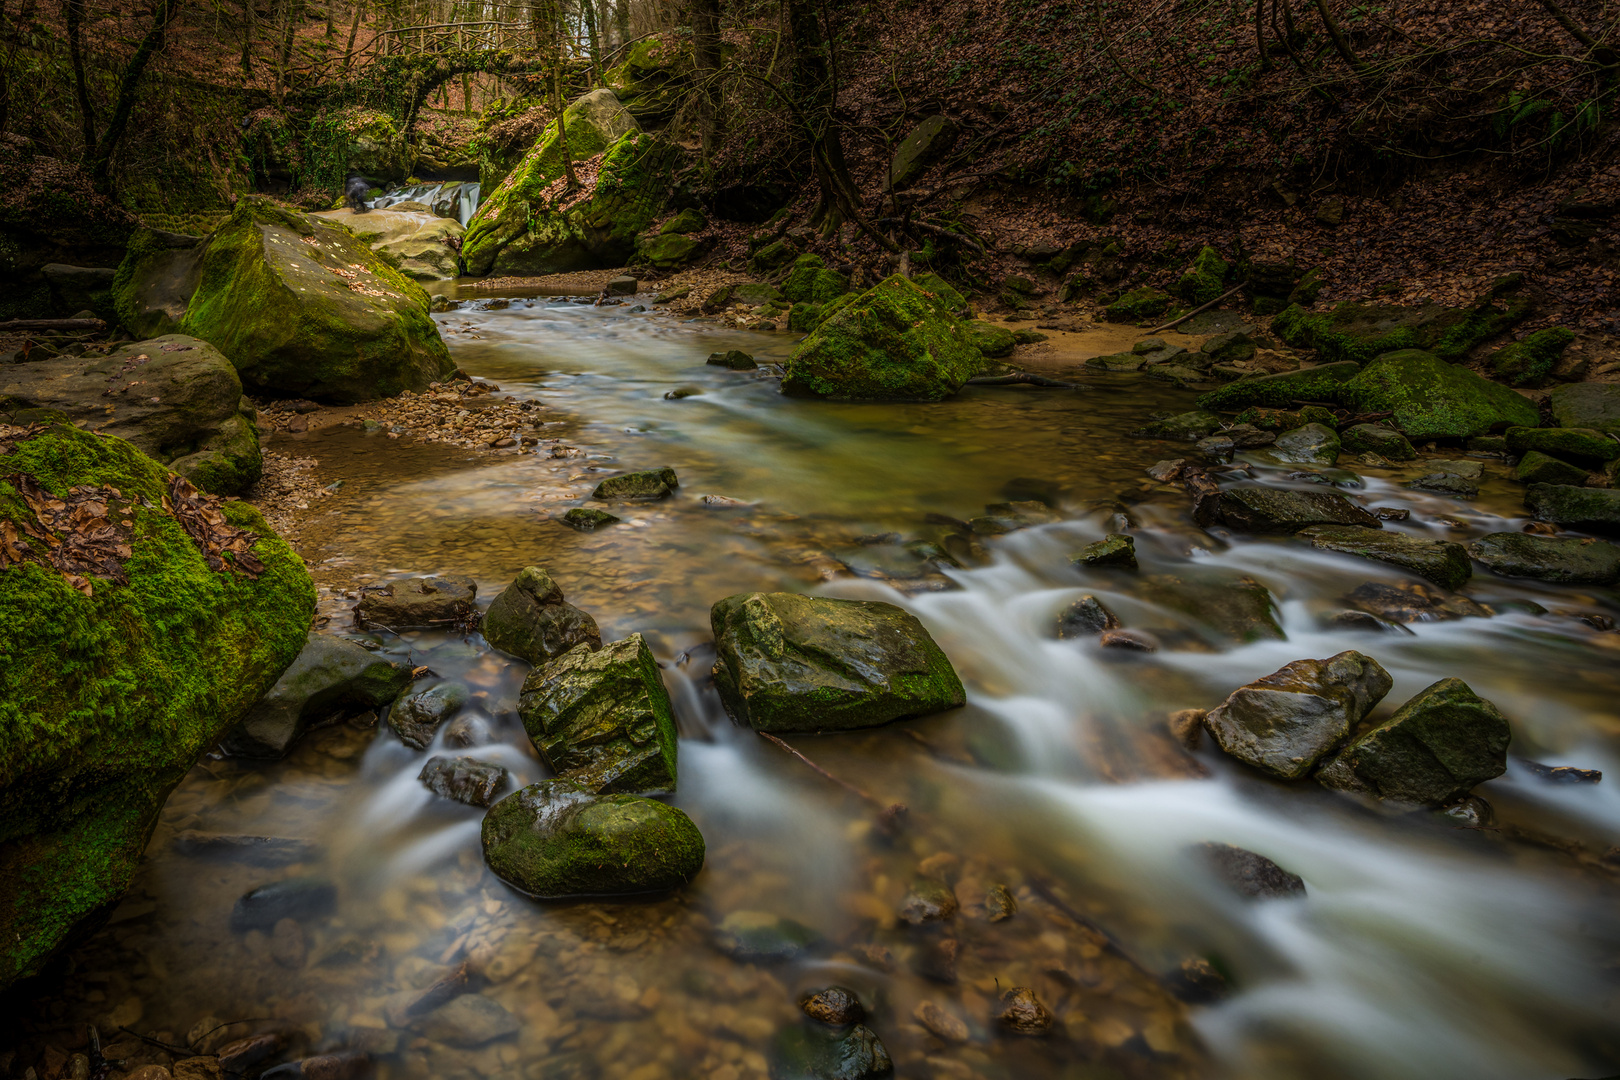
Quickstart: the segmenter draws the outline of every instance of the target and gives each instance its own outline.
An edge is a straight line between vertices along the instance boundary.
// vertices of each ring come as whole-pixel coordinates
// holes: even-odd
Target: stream
[[[170,799],[129,898],[36,1007],[41,1024],[97,1023],[105,1044],[122,1025],[174,1042],[237,1020],[197,1046],[272,1028],[291,1032],[290,1054],[366,1049],[382,1078],[764,1078],[780,1031],[799,1025],[798,997],[835,983],[858,991],[901,1076],[1019,1080],[1186,1077],[1530,1080],[1609,1075],[1620,1061],[1620,924],[1603,852],[1619,838],[1620,640],[1580,616],[1617,616],[1614,593],[1496,578],[1481,568],[1464,592],[1494,615],[1410,625],[1410,633],[1341,628],[1326,619],[1358,584],[1415,580],[1386,564],[1319,552],[1292,538],[1249,538],[1194,527],[1186,495],[1144,474],[1191,447],[1126,437],[1152,416],[1190,410],[1194,393],[1134,375],[1079,375],[1080,391],[975,386],[943,404],[832,404],[783,398],[769,374],[705,366],[709,352],[737,348],[779,362],[794,339],[559,299],[517,299],[501,310],[476,302],[437,317],[459,365],[516,399],[537,401],[559,452],[469,456],[347,427],[280,439],[345,486],[301,532],[329,631],[358,637],[347,616],[361,586],[407,575],[471,576],[486,604],[526,565],[541,564],[611,640],[641,631],[662,664],[681,732],[678,804],[707,839],[706,869],[677,895],[630,903],[538,904],[486,872],[478,844],[482,811],[432,796],[415,777],[429,753],[467,754],[506,766],[516,787],[546,775],[514,712],[526,667],[459,635],[378,633],[378,650],[473,688],[467,715],[418,753],[370,718],[316,729],[280,764],[204,760]],[[1373,809],[1312,784],[1269,781],[1210,747],[1188,756],[1166,732],[1171,711],[1215,706],[1234,688],[1293,660],[1367,651],[1395,677],[1382,714],[1441,677],[1460,677],[1514,722],[1508,774],[1477,789],[1495,810],[1495,826]],[[932,631],[968,687],[966,708],[868,731],[787,741],[866,800],[726,718],[711,682],[710,604],[752,590],[802,590],[903,604]],[[1461,540],[1525,523],[1506,464],[1486,458],[1482,496],[1467,502],[1405,489],[1417,466],[1331,475],[1366,504],[1410,508],[1403,532]],[[516,1031],[413,1033],[390,1024],[389,1008],[465,960],[480,975],[473,986],[516,1018]],[[1065,520],[985,540],[982,564],[938,570],[908,548],[1001,501],[1035,497],[1053,502]],[[231,905],[250,888],[302,873],[337,883],[337,909],[293,933],[232,932]],[[579,533],[560,521],[605,475],[673,466],[681,486],[669,501],[613,509],[621,524]],[[817,945],[778,963],[740,962],[714,947],[715,926],[739,910],[789,919],[815,932]],[[1210,840],[1258,851],[1305,880],[1305,896],[1252,901],[1227,889],[1195,853]],[[1163,644],[1151,655],[1054,637],[1057,614],[1087,593]],[[1221,609],[1221,586],[1247,578],[1269,588],[1286,639],[1244,642]],[[176,839],[189,830],[305,839],[277,865],[201,857]],[[998,1033],[995,1002],[1009,986],[1032,987],[1056,1020],[1042,1039]],[[951,880],[961,909],[947,923],[910,927],[897,913],[920,874]],[[1121,527],[1135,535],[1140,571],[1076,569],[1072,553]],[[1188,1003],[1177,974],[1202,958],[1227,981],[1224,995]],[[1554,785],[1522,765],[1520,758],[1605,771],[1600,784]],[[913,1018],[926,1001],[965,1023],[965,1042],[936,1037]],[[1241,456],[1270,484],[1310,486],[1258,452]],[[1001,888],[1018,901],[1013,917],[991,921]]]

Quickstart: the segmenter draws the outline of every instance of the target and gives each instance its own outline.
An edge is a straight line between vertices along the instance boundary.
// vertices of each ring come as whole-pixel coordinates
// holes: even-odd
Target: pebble
[[[1044,1036],[1052,1026],[1053,1018],[1046,1006],[1041,1002],[1031,987],[1013,987],[1003,994],[998,1005],[997,1020],[1008,1030],[1017,1034],[1029,1036]]]
[[[945,1042],[954,1043],[962,1043],[967,1041],[970,1033],[967,1024],[932,1001],[926,1000],[918,1004],[912,1015],[925,1029]]]
[[[819,992],[806,996],[800,1003],[801,1010],[812,1019],[833,1026],[843,1026],[860,1022],[865,1019],[865,1010],[856,994],[852,991],[840,986],[833,986]]]

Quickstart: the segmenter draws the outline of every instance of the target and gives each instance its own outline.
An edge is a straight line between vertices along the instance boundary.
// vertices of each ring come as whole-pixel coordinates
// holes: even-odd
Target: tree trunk
[[[364,9],[364,0],[354,0],[353,9],[353,15],[344,57],[343,72],[347,73],[352,63],[355,44]]]
[[[112,118],[97,144],[95,156],[90,168],[93,184],[102,191],[108,191],[110,162],[127,126],[135,101],[139,84],[151,59],[162,47],[167,29],[179,8],[180,0],[159,0],[152,24],[125,70],[121,79]]]
[[[1326,0],[1314,0],[1320,17],[1327,30],[1337,52],[1354,73],[1360,76],[1365,74],[1366,66],[1353,51],[1341,29],[1330,13]]]
[[[244,23],[240,63],[244,80],[252,78],[252,50],[257,20],[256,0],[243,0],[244,14]]]
[[[613,0],[614,6],[614,21],[619,34],[621,44],[630,41],[629,0]]]
[[[1264,18],[1265,0],[1256,0],[1254,18],[1254,30],[1256,46],[1259,57],[1259,71],[1263,73],[1269,71],[1273,66],[1268,54],[1264,34]]]
[[[94,156],[96,146],[95,115],[88,91],[84,56],[81,41],[81,27],[84,11],[83,0],[64,0],[64,11],[65,25],[78,102],[81,115],[81,127],[84,144],[83,160],[87,165]]]
[[[556,0],[530,0],[531,25],[535,38],[537,51],[550,74],[551,94],[565,176],[570,189],[579,186],[574,170],[567,140],[562,91],[562,72],[563,60],[561,42],[560,11]]]
[[[836,87],[828,44],[810,0],[785,0],[794,49],[793,86],[811,145],[812,160],[820,197],[808,223],[831,237],[845,220],[852,220],[885,249],[896,253],[899,247],[873,230],[860,213],[860,200],[848,170],[836,117]]]
[[[718,75],[721,61],[720,10],[719,0],[691,0],[691,17],[693,32],[697,114],[702,156],[705,163],[711,160],[718,144],[719,130],[720,89]]]
[[[582,0],[581,7],[591,67],[591,83],[593,87],[602,83],[601,54],[593,0]]]

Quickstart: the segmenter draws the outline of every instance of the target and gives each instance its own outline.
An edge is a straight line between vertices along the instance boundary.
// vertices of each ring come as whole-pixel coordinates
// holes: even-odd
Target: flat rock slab
[[[475,605],[476,585],[471,579],[442,577],[391,582],[378,591],[367,593],[355,607],[356,626],[378,626],[392,630],[438,628],[475,623],[478,617]]]
[[[1345,599],[1356,608],[1392,622],[1405,623],[1444,621],[1467,617],[1489,617],[1490,612],[1478,603],[1464,596],[1448,593],[1420,583],[1398,584],[1367,582],[1353,590]]]
[[[1550,537],[1514,532],[1490,533],[1467,546],[1469,554],[1497,574],[1509,577],[1522,577],[1563,584],[1612,585],[1620,581],[1620,546],[1593,538]]]
[[[732,718],[763,732],[798,732],[874,727],[905,716],[925,715],[965,704],[965,691],[951,663],[916,617],[892,604],[781,593],[750,593],[724,598],[710,610],[718,654],[713,673],[722,701]]]
[[[1472,569],[1467,550],[1461,545],[1453,542],[1412,536],[1392,531],[1370,529],[1357,526],[1316,526],[1301,531],[1299,535],[1310,540],[1315,548],[1383,562],[1409,570],[1448,590],[1458,589],[1470,579]]]
[[[1382,527],[1378,519],[1342,495],[1329,492],[1301,491],[1255,486],[1232,488],[1220,493],[1216,514],[1221,522],[1239,531],[1255,533],[1287,534],[1318,525],[1352,525],[1375,529]]]
[[[1143,427],[1131,433],[1135,437],[1150,438],[1193,443],[1212,435],[1222,428],[1222,417],[1210,412],[1198,410],[1150,422]]]
[[[1608,532],[1620,531],[1620,490],[1586,488],[1567,485],[1539,484],[1530,485],[1526,492],[1525,503],[1538,520]]]

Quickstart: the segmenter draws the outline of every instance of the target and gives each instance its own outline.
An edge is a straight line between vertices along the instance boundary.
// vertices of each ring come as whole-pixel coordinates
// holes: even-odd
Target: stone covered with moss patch
[[[812,253],[799,256],[781,287],[781,294],[791,303],[824,304],[850,291],[850,275],[827,267],[819,256]]]
[[[1360,371],[1359,365],[1349,362],[1338,362],[1270,375],[1243,379],[1204,394],[1197,399],[1202,409],[1221,411],[1236,411],[1255,406],[1277,408],[1284,408],[1298,401],[1337,402],[1343,386]]]
[[[488,867],[505,882],[532,896],[551,898],[667,892],[691,881],[702,868],[706,851],[702,835],[685,812],[655,800],[630,794],[594,795],[566,779],[540,781],[511,794],[492,807],[483,820],[482,845]]]
[[[213,344],[236,368],[248,389],[351,403],[428,388],[428,384],[448,377],[455,368],[429,312],[429,298],[420,285],[402,275],[343,226],[281,207],[262,195],[241,198],[228,222],[208,238],[200,257],[197,287],[187,306],[182,331]]]
[[[1017,339],[1013,332],[1003,326],[978,319],[972,319],[965,322],[973,344],[984,357],[990,359],[1000,359],[1011,355],[1017,344]]]
[[[142,228],[132,235],[127,251],[114,276],[112,298],[118,322],[138,337],[149,338],[178,332],[197,284],[203,249],[194,238]]]
[[[1471,308],[1449,308],[1435,303],[1416,307],[1344,302],[1318,313],[1294,304],[1277,315],[1271,327],[1290,347],[1317,349],[1323,360],[1366,363],[1382,353],[1419,348],[1452,362],[1463,359],[1473,348],[1508,330],[1528,316],[1532,307],[1529,299],[1508,295],[1507,287],[1493,290]]]
[[[16,529],[35,519],[19,492],[17,476],[27,476],[55,497],[68,496],[74,486],[118,489],[107,505],[109,522],[129,540],[117,557],[126,583],[86,575],[87,595],[35,555],[0,567],[0,780],[0,987],[36,972],[54,952],[90,929],[121,898],[168,793],[199,757],[270,688],[303,647],[314,608],[314,590],[302,563],[247,503],[227,502],[217,507],[227,524],[258,534],[250,550],[265,566],[257,578],[210,567],[197,543],[166,506],[168,471],[124,441],[55,425],[33,437],[11,442],[0,463],[0,519]]]
[[[598,650],[602,643],[598,626],[589,614],[566,602],[561,589],[545,570],[536,566],[528,566],[495,599],[483,617],[481,630],[492,647],[538,665],[556,658],[579,645]]]
[[[621,62],[604,73],[604,81],[633,116],[656,125],[671,118],[691,90],[692,55],[690,42],[670,33],[644,38],[631,44]]]
[[[702,245],[688,236],[677,233],[661,233],[654,236],[644,236],[638,241],[635,257],[637,261],[661,270],[673,269],[685,264],[700,252]]]
[[[961,293],[943,278],[932,272],[912,274],[911,280],[920,288],[932,294],[954,312],[960,312],[967,307],[967,300]]]
[[[1489,368],[1498,379],[1512,386],[1537,387],[1545,384],[1565,349],[1574,339],[1574,334],[1565,328],[1551,327],[1529,334],[1522,340],[1508,344],[1491,355],[1487,361]]]
[[[1190,267],[1177,283],[1177,292],[1183,300],[1192,305],[1198,306],[1214,301],[1225,292],[1225,283],[1230,265],[1212,248],[1205,245],[1194,259]]]
[[[1151,286],[1142,286],[1126,293],[1105,308],[1105,319],[1112,322],[1138,322],[1159,317],[1169,310],[1174,298],[1162,290]]]
[[[1511,426],[1535,426],[1540,416],[1534,404],[1513,390],[1483,378],[1464,367],[1448,364],[1435,355],[1417,350],[1405,350],[1379,356],[1343,385],[1339,402],[1358,412],[1394,412],[1392,423],[1413,440],[1437,438],[1470,438]]]
[[[839,730],[880,725],[905,716],[924,715],[963,705],[964,689],[948,659],[916,617],[893,605],[783,593],[737,594],[715,603],[710,613],[718,654],[713,674],[724,705],[731,717],[760,731],[781,732]]]
[[[788,360],[782,392],[797,396],[861,400],[940,400],[957,392],[982,367],[982,357],[967,328],[936,298],[899,275],[894,274],[826,318]]]

